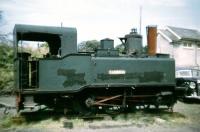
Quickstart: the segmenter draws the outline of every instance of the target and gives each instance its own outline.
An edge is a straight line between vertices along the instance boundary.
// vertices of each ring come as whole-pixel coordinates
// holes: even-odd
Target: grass
[[[10,116],[3,116],[3,118],[1,120],[0,124],[0,128],[7,128],[12,126],[13,124]]]
[[[98,120],[94,119],[92,120],[86,121],[83,119],[75,117],[73,118],[59,114],[51,112],[44,112],[36,113],[38,112],[25,114],[17,118],[6,115],[0,121],[0,129],[3,128],[24,128],[29,127],[44,128],[42,127],[49,128],[62,128],[69,125],[69,128],[94,128],[92,129],[99,128],[119,127],[128,126],[134,126],[138,127],[156,125],[162,125],[166,126],[167,125],[171,127],[178,125],[190,124],[195,123],[193,122],[199,123],[200,112],[199,110],[200,106],[199,105],[189,104],[178,103],[175,107],[175,112],[173,113],[163,110],[152,110],[146,111],[142,110],[138,110],[132,113],[119,114],[111,117],[107,117],[103,120]]]

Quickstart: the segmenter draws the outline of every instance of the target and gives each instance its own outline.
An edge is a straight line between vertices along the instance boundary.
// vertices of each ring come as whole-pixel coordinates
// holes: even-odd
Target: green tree
[[[120,53],[122,54],[125,50],[125,48],[123,44],[120,44],[116,46],[115,49],[117,49],[119,52]]]
[[[13,78],[13,57],[14,59],[13,53],[13,49],[12,47],[7,45],[8,44],[0,44],[0,89],[1,93],[4,91],[9,91],[13,90],[13,83],[14,79]]]
[[[143,52],[146,53],[148,52],[148,46],[147,45],[143,47]]]
[[[94,51],[100,46],[100,42],[96,40],[87,40],[89,41],[84,41],[79,44],[78,47],[78,51],[81,52],[90,52]]]
[[[4,43],[0,43],[0,92],[2,93],[6,92],[10,92],[10,91],[14,90],[14,74],[13,70],[14,66],[13,62],[14,56],[14,52],[13,47],[9,45]],[[44,43],[43,42],[39,48],[40,49],[33,49],[32,47],[20,48],[20,51],[27,52],[32,54],[32,57],[36,57],[40,58],[45,54],[48,52],[48,44]]]

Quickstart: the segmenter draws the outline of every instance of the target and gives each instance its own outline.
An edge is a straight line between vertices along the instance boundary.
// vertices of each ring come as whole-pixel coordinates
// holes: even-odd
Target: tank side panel
[[[96,84],[115,84],[146,85],[175,85],[175,64],[173,59],[155,58],[123,58],[119,59],[111,58],[93,58],[93,62],[96,64],[94,69],[95,69],[94,73],[95,81]]]
[[[89,56],[69,56],[61,60],[41,60],[39,63],[39,90],[42,91],[65,91],[76,90],[83,86],[91,83],[92,76],[91,72],[91,68],[90,63],[91,57]]]
[[[39,66],[40,64],[39,71],[40,69],[39,78],[39,90],[44,91],[75,91],[80,89],[85,86],[96,86],[101,85],[99,86],[116,85],[114,86],[121,85],[126,85],[157,86],[155,85],[164,86],[175,86],[175,65],[173,59],[159,58],[127,58],[123,57],[119,58],[113,57],[95,57],[91,58],[90,56],[69,56],[61,60],[41,60]]]

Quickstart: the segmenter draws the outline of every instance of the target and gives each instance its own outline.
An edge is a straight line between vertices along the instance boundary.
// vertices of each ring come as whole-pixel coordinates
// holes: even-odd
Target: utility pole
[[[63,26],[63,22],[61,22],[61,29]]]
[[[141,35],[142,31],[141,33],[142,23],[142,6],[140,4],[139,13],[140,17],[139,22],[140,20],[139,24],[140,22],[139,28],[139,32]]]

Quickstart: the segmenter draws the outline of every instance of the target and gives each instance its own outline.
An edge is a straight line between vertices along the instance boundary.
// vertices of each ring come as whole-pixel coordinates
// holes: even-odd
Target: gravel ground
[[[4,116],[4,112],[5,108],[4,105],[8,106],[8,109],[9,115],[13,116],[16,115],[15,102],[15,97],[13,96],[0,96],[0,119],[1,121]]]
[[[52,112],[41,112],[39,113],[35,112],[29,113],[23,116],[22,121],[20,117],[21,122],[14,120],[13,116],[16,116],[16,113],[14,109],[9,110],[9,114],[4,116],[3,112],[4,110],[1,106],[0,111],[0,131],[11,132],[15,131],[16,132],[63,132],[67,131],[72,132],[102,132],[106,131],[117,132],[125,131],[130,132],[134,131],[135,132],[170,132],[168,131],[175,132],[200,132],[200,104],[186,104],[178,101],[174,108],[174,114],[163,110],[159,111],[154,110],[150,111],[137,110],[136,112],[127,114],[120,114],[114,117],[109,116],[104,118],[104,120],[92,120],[86,121],[82,119],[76,118],[70,118],[62,115],[58,115]],[[15,105],[14,97],[0,97],[0,102],[8,103],[10,106]],[[65,127],[64,123],[69,123],[71,127]]]

